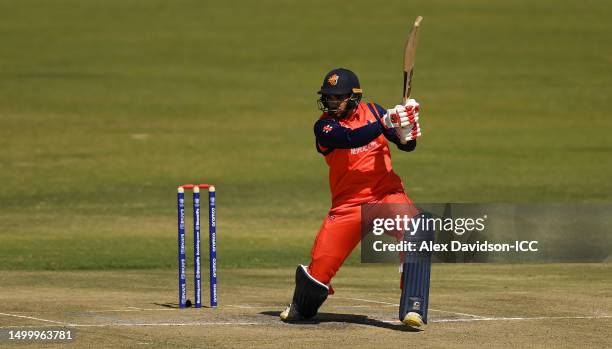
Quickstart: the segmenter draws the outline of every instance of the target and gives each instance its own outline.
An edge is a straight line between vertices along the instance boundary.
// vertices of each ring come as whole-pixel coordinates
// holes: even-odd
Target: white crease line
[[[98,324],[79,324],[63,323],[63,327],[71,327],[75,328],[84,327],[170,327],[175,326],[179,327],[190,326],[253,326],[274,325],[285,326],[285,323],[278,321],[272,322],[178,322],[174,323],[170,322],[158,323],[120,323]],[[612,315],[603,315],[599,316],[548,316],[526,317],[493,317],[483,318],[461,319],[435,319],[428,321],[431,323],[463,322],[488,321],[519,321],[542,320],[588,320],[611,319]],[[58,327],[59,326],[48,325],[46,326],[0,326],[2,328]],[[401,324],[400,320],[387,320],[369,319],[371,320],[378,321],[390,324]],[[50,320],[38,319],[44,321],[52,321]],[[355,325],[368,325],[364,323]],[[331,322],[327,322],[329,325]]]
[[[398,307],[398,305],[391,304],[387,305],[388,304],[383,304],[378,306],[374,305],[335,305],[328,304],[324,305],[327,308],[381,308],[394,307]]]
[[[64,328],[66,327],[71,328],[79,328],[83,327],[87,328],[94,327],[92,328],[105,327],[160,327],[183,326],[213,326],[234,325],[238,326],[243,325],[286,325],[279,321],[279,323],[273,322],[199,322],[177,323],[117,323],[95,324],[86,324],[68,323],[45,325],[29,325],[21,326],[23,325],[0,326],[0,329],[23,328],[59,327]]]
[[[540,317],[489,317],[466,319],[447,319],[431,320],[430,322],[440,323],[453,322],[463,322],[486,321],[512,321],[535,320],[558,320],[581,319],[587,319],[591,320],[598,319],[605,319],[612,318],[612,315],[604,315],[600,316],[570,316],[548,317],[544,316]]]
[[[225,307],[230,307],[244,309],[266,309],[275,308],[280,309],[286,307],[286,305],[281,305],[261,306],[239,305],[225,305]],[[370,308],[373,306],[367,305],[339,305],[327,304],[323,306],[326,308]]]
[[[115,312],[132,312],[151,311],[172,311],[177,309],[166,308],[168,309],[148,308],[141,308],[129,307],[126,309],[120,309],[98,310],[86,310],[81,312],[86,313],[94,313]]]
[[[39,326],[33,325],[20,325],[4,326],[0,326],[0,329],[16,329],[35,328],[63,328],[68,327],[68,326],[56,324],[52,324],[48,325],[37,325]]]
[[[380,301],[378,301],[363,299],[358,298],[346,297],[333,296],[333,298],[343,299],[350,300],[354,300],[359,301],[372,303],[381,304],[392,306],[399,306],[398,304]]]
[[[279,308],[283,307],[283,305],[279,305],[263,306],[259,306],[241,305],[225,305],[228,307],[240,308],[245,309],[268,309],[273,307],[277,307]],[[285,306],[286,308],[286,305]]]
[[[234,325],[238,326],[245,325],[273,325],[278,323],[266,322],[192,322],[188,323],[121,323],[99,324],[71,324],[66,327],[159,327],[182,326],[213,326]]]
[[[64,322],[63,322],[51,320],[39,318],[28,316],[12,314],[4,313],[0,313],[0,315],[2,315],[12,317],[20,318],[38,321],[51,323],[63,325],[68,325]]]
[[[466,316],[478,319],[483,319],[488,317],[478,315],[463,313],[451,311],[447,311],[430,308],[428,309],[431,311],[435,311],[445,313],[447,313],[459,315]]]
[[[179,308],[148,308],[128,307],[124,309],[91,310],[75,311],[77,313],[101,313],[124,312],[160,311],[175,311]],[[353,300],[378,304],[381,304],[382,307],[398,307],[400,304],[356,298],[344,297],[333,297],[339,299]],[[282,308],[286,305],[281,304],[277,305],[262,306],[248,305],[234,305],[230,304],[224,306],[228,307],[246,309],[259,309]],[[366,308],[371,307],[366,305],[340,305],[326,304],[325,308]],[[465,316],[480,318],[485,318],[487,317],[470,314],[439,310],[430,308],[429,310]]]
[[[242,326],[246,325],[250,326],[255,325],[286,325],[280,321],[266,322],[200,322],[178,323],[118,323],[96,324],[85,324],[63,323],[55,321],[42,319],[32,318],[37,320],[58,323],[55,325],[49,325],[55,327],[71,327],[75,328],[114,327],[151,327],[194,326]],[[481,318],[459,319],[435,319],[428,321],[432,323],[465,322],[488,321],[518,321],[541,320],[558,320],[581,319],[586,319],[591,320],[612,318],[612,315],[602,315],[600,316],[568,316],[548,317],[544,316],[538,317],[493,317]],[[400,320],[387,320],[369,319],[391,324],[400,324]],[[32,328],[41,326],[0,326],[0,328]],[[14,316],[15,315],[0,313],[2,315]],[[366,324],[356,324],[359,325],[368,325]],[[327,322],[328,325],[333,322]]]
[[[360,301],[372,303],[381,304],[389,306],[394,306],[398,308],[399,304],[380,301],[377,301],[364,299],[348,297],[334,297],[336,298]],[[431,308],[429,308],[429,310],[459,315],[471,317],[476,318],[486,318],[486,317],[478,315],[464,313],[449,311],[439,310]]]

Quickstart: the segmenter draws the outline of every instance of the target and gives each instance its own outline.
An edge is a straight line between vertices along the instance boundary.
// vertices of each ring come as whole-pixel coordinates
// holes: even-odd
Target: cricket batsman
[[[339,68],[331,70],[325,77],[318,93],[320,97],[318,101],[319,108],[323,113],[314,126],[317,150],[324,158],[329,168],[329,182],[332,199],[332,205],[318,232],[312,248],[310,264],[297,266],[295,281],[295,289],[292,302],[280,315],[282,321],[306,320],[315,316],[319,308],[333,291],[330,282],[345,260],[361,240],[361,204],[404,204],[413,208],[411,199],[405,194],[403,183],[392,167],[389,144],[393,142],[401,151],[410,152],[415,150],[420,133],[419,118],[420,104],[409,98],[405,104],[386,109],[374,103],[361,102],[362,90],[357,76],[349,69]],[[429,288],[429,265],[403,263],[402,294],[400,300],[400,321],[411,326],[421,326],[426,320],[427,298]],[[427,295],[421,294],[426,285]],[[408,276],[407,271],[414,275]],[[405,284],[410,279],[410,285]]]

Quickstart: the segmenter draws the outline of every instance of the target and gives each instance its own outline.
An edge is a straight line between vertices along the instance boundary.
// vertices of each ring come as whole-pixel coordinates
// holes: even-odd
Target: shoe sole
[[[415,327],[420,327],[424,324],[422,320],[418,315],[409,314],[408,313],[402,321],[402,323],[408,326]]]

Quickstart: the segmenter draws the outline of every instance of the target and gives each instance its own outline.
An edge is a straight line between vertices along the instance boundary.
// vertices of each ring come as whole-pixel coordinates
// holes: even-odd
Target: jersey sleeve
[[[314,131],[318,144],[327,148],[334,148],[347,149],[359,147],[366,145],[379,136],[382,132],[383,128],[379,120],[364,126],[354,129],[341,126],[335,119],[319,119],[314,126]]]
[[[386,129],[383,128],[383,133],[385,138],[396,145],[398,149],[408,152],[413,151],[416,147],[416,140],[412,140],[404,144],[401,143],[394,128]],[[376,117],[380,118],[388,112],[383,107],[375,103],[374,103],[377,113]]]

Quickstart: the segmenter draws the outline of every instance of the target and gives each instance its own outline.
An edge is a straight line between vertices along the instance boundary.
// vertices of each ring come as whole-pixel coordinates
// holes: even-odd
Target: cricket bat
[[[418,30],[421,22],[423,18],[422,16],[418,16],[415,21],[405,45],[404,56],[404,71],[403,75],[404,79],[403,92],[403,103],[405,104],[408,100],[410,96],[412,84],[412,79],[414,67],[415,57],[418,40]],[[401,143],[404,144],[406,143],[402,138]]]
[[[411,31],[405,45],[404,56],[404,77],[403,100],[405,104],[410,97],[411,89],[411,85],[414,67],[415,57],[418,40],[418,30],[423,17],[418,15],[414,23]]]

